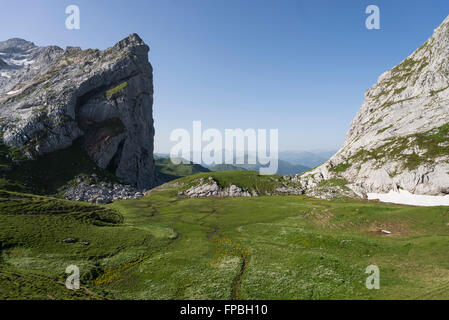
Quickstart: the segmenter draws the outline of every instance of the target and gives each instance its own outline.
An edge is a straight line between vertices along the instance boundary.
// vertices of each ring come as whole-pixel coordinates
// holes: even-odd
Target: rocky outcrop
[[[275,194],[280,195],[306,195],[310,197],[318,198],[328,200],[335,198],[348,197],[357,197],[356,193],[348,187],[346,181],[339,179],[322,180],[318,181],[316,179],[304,180],[299,174],[292,176],[283,176],[280,180],[282,187],[275,188]]]
[[[323,199],[328,199],[346,197],[355,197],[357,196],[351,189],[347,187],[343,181],[335,179],[312,184],[308,184],[298,175],[293,176],[271,177],[270,182],[273,188],[265,188],[261,191],[254,188],[244,188],[233,183],[228,187],[221,187],[217,181],[211,176],[192,181],[186,186],[182,183],[177,182],[176,184],[168,183],[152,190],[158,191],[175,188],[181,188],[181,191],[177,195],[181,197],[192,198],[227,197],[253,197],[265,195],[270,196],[289,196],[306,195],[312,197]],[[145,194],[149,196],[152,192]]]
[[[253,191],[245,190],[235,185],[231,185],[230,187],[226,188],[221,188],[215,180],[211,176],[206,180],[201,178],[198,185],[195,185],[184,191],[179,192],[179,196],[190,198],[220,197],[245,197],[258,196],[257,192]]]
[[[341,181],[336,179],[328,181],[323,181],[314,185],[306,185],[299,175],[293,176],[283,176],[279,178],[272,178],[273,188],[268,188],[262,191],[255,190],[254,188],[246,188],[233,184],[225,188],[220,186],[218,182],[212,177],[202,178],[189,184],[189,188],[182,185],[168,183],[158,188],[162,190],[173,188],[179,188],[184,189],[177,194],[181,197],[194,198],[223,197],[253,197],[265,195],[270,196],[280,195],[285,196],[305,195],[317,198],[328,199],[346,197],[356,197],[355,193]]]
[[[330,179],[338,179],[345,180],[353,191],[361,197],[370,192],[385,193],[391,190],[403,189],[415,194],[438,195],[449,194],[449,20],[449,16],[435,31],[432,37],[399,65],[380,76],[378,83],[364,94],[366,99],[352,123],[343,146],[328,162],[301,176],[303,182],[311,186]]]
[[[89,155],[101,168],[109,170],[124,182],[135,185],[140,189],[154,187],[153,137],[154,133],[152,112],[153,96],[152,68],[148,60],[149,48],[136,34],[132,34],[112,47],[102,51],[94,49],[83,50],[71,46],[64,50],[55,46],[39,47],[30,42],[19,39],[12,39],[0,43],[0,58],[4,62],[0,66],[0,128],[2,143],[12,147],[19,147],[29,159],[69,147],[77,138],[84,137],[84,146]]]
[[[92,202],[98,204],[106,204],[117,200],[136,199],[142,197],[146,190],[140,191],[129,185],[122,185],[124,184],[106,182],[102,181],[94,174],[87,180],[82,177],[76,177],[74,185],[67,188],[64,192],[64,196],[67,200]]]

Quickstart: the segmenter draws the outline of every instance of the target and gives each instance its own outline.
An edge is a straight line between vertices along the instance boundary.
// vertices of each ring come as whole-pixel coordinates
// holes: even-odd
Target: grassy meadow
[[[0,191],[0,299],[447,299],[449,287],[449,258],[446,252],[449,241],[449,207],[421,208],[347,199],[328,201],[300,196],[264,196],[248,198],[224,198],[190,199],[178,197],[178,193],[193,177],[187,177],[159,187],[148,196],[137,200],[118,201],[106,206],[97,206],[44,197],[4,191]],[[71,291],[65,288],[65,267],[76,264],[81,270],[81,290]],[[368,290],[365,286],[366,268],[373,264],[380,267],[380,290]],[[64,243],[65,238],[75,238],[77,243]],[[226,173],[220,173],[222,183],[226,182]],[[390,235],[380,233],[382,229],[391,231]]]

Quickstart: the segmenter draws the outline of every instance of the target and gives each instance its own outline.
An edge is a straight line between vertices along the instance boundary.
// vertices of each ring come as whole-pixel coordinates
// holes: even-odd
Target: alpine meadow
[[[70,6],[52,0],[45,4],[27,1],[26,13],[42,10],[48,26],[32,17],[26,26],[0,13],[0,76],[0,300],[185,300],[262,301],[281,300],[445,300],[449,298],[449,85],[449,7],[446,1],[424,2],[406,8],[379,0],[379,6],[347,1],[269,1],[227,2],[195,0],[190,2],[138,1],[127,6],[116,1],[102,11],[97,2],[80,1]],[[228,143],[210,147],[229,130],[242,135]],[[189,127],[200,120],[212,129],[190,134]],[[186,131],[188,150],[170,149]],[[416,17],[410,31],[401,25],[408,17],[402,10]],[[5,9],[18,20],[18,5],[9,3]],[[359,111],[350,108],[364,92],[367,88]],[[226,310],[222,307],[203,311],[211,317]],[[124,17],[122,21],[110,22],[105,15]],[[369,89],[365,85],[375,77],[379,80]]]

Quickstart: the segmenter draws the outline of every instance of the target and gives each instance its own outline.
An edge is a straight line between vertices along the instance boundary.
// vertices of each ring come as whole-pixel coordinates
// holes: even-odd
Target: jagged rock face
[[[37,47],[33,43],[18,39],[13,39],[0,43],[0,127],[3,143],[10,146],[19,147],[31,158],[68,147],[78,138],[84,137],[85,147],[90,156],[100,167],[109,169],[125,182],[135,184],[142,189],[154,186],[153,144],[154,132],[152,113],[153,94],[152,68],[148,60],[149,48],[136,34],[132,34],[112,47],[102,51],[94,49],[83,50],[70,46],[66,50],[56,47]]]
[[[38,75],[47,73],[52,66],[54,62],[60,58],[64,51],[60,48],[55,46],[39,47],[33,43],[20,39],[15,38],[6,41],[0,42],[0,104],[3,95],[12,96],[14,93],[14,88],[21,83],[25,84],[29,82]]]
[[[342,149],[326,163],[303,175],[302,179],[313,186],[319,180],[335,178],[342,178],[351,183],[352,189],[360,195],[369,192],[386,192],[400,188],[416,194],[441,195],[449,193],[449,48],[449,16],[435,31],[432,37],[423,45],[399,65],[380,76],[377,84],[365,94],[366,99],[351,125]]]

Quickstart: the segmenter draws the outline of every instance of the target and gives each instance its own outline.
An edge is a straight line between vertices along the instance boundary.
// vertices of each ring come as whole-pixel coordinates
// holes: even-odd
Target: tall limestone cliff
[[[381,75],[376,85],[366,92],[365,101],[352,123],[343,146],[329,161],[302,176],[301,180],[311,188],[322,180],[337,179],[346,180],[353,191],[362,196],[369,192],[384,193],[394,190],[403,189],[415,194],[438,195],[449,194],[449,21],[449,16],[435,31],[432,37],[399,65]]]
[[[103,51],[95,49],[82,50],[76,47],[69,47],[65,50],[55,46],[39,47],[30,42],[20,39],[11,39],[0,43],[0,136],[3,144],[20,149],[27,157],[31,159],[69,147],[78,139],[82,137],[84,149],[100,168],[108,169],[125,182],[136,185],[140,188],[149,188],[154,186],[153,138],[154,132],[152,112],[153,98],[152,67],[148,60],[149,48],[135,33]]]

